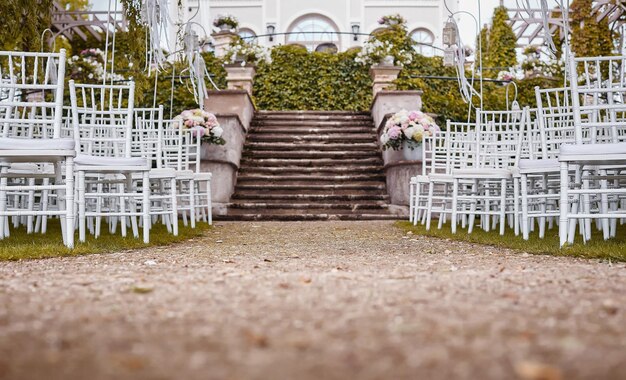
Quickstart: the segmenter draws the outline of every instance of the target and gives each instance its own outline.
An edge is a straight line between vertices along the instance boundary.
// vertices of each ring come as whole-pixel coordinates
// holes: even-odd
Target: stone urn
[[[402,149],[401,149],[404,160],[411,161],[423,161],[423,148],[422,144],[417,145],[411,144],[405,139],[402,143]]]
[[[381,64],[379,65],[375,65],[371,67],[369,72],[371,78],[373,82],[373,95],[375,96],[379,91],[384,90],[393,90],[394,88],[393,82],[397,79],[398,75],[402,69],[402,66],[385,65]]]

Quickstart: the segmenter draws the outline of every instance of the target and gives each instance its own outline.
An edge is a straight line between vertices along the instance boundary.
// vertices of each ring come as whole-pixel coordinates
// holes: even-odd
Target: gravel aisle
[[[0,263],[0,379],[368,379],[626,379],[626,265],[561,257],[536,256],[481,246],[405,235],[390,222],[308,222],[304,223],[219,223],[206,237],[172,247],[72,258]]]

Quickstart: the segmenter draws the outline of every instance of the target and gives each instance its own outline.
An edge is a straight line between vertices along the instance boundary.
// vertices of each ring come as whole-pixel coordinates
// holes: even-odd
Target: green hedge
[[[368,110],[372,101],[371,88],[372,84],[369,74],[369,68],[354,61],[355,51],[336,54],[309,52],[304,47],[291,45],[273,48],[271,55],[272,63],[259,63],[253,91],[256,104],[259,109],[276,110],[348,110],[353,111]]]

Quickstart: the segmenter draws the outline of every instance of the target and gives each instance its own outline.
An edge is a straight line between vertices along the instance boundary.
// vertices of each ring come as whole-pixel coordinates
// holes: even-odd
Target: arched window
[[[434,42],[434,34],[427,29],[423,28],[418,28],[411,32],[410,37],[416,42],[415,49],[419,54],[426,56],[434,56],[434,50],[432,46]]]
[[[256,33],[252,30],[247,28],[240,28],[238,32],[238,34],[245,42],[250,43],[257,43]]]
[[[330,20],[320,15],[307,15],[296,20],[289,29],[289,34],[287,36],[287,43],[297,43],[306,46],[309,51],[315,51],[318,45],[328,43],[332,43],[339,47],[339,38],[336,28]]]

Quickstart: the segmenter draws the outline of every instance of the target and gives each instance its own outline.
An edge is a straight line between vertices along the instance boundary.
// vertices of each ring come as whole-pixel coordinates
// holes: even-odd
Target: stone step
[[[287,127],[295,129],[299,128],[314,127],[340,128],[345,127],[358,127],[373,128],[374,126],[373,121],[345,120],[347,121],[335,120],[302,120],[298,121],[294,120],[265,120],[253,119],[250,125],[253,129],[269,127]]]
[[[293,143],[309,143],[318,144],[333,143],[362,142],[372,142],[377,143],[376,137],[371,133],[355,133],[312,134],[295,134],[287,133],[275,134],[257,133],[251,132],[248,136],[248,142],[245,144],[260,142]]]
[[[352,191],[336,193],[330,193],[326,191],[308,191],[304,193],[300,191],[294,192],[289,192],[283,191],[279,193],[275,192],[270,193],[266,192],[260,192],[256,190],[246,191],[237,190],[233,196],[233,201],[255,201],[262,202],[277,201],[286,202],[293,201],[320,202],[325,203],[333,201],[351,202],[356,201],[388,201],[389,197],[386,193],[378,192]]]
[[[372,117],[369,112],[331,111],[257,111],[254,116],[255,118],[264,119],[288,119],[292,120],[297,119],[330,119],[334,118],[341,119],[371,119]]]
[[[248,182],[236,185],[236,191],[258,190],[261,191],[302,191],[306,192],[314,190],[326,191],[333,192],[331,191],[354,190],[362,191],[373,190],[384,190],[386,185],[383,181],[375,182],[360,182],[338,183],[323,184],[317,183],[310,183],[307,181],[288,183],[270,183],[261,181],[255,182],[250,181]]]
[[[320,220],[396,220],[402,218],[387,211],[375,212],[377,210],[372,210],[340,213],[339,210],[311,209],[306,211],[298,209],[288,209],[276,210],[264,209],[261,213],[250,210],[245,210],[229,209],[227,214],[223,216],[215,217],[216,220],[223,220],[260,221],[264,220],[269,221],[297,221]]]
[[[324,158],[315,159],[297,158],[261,158],[243,157],[241,163],[241,167],[286,167],[290,166],[307,167],[314,167],[316,168],[328,166],[352,166],[356,167],[363,166],[379,165],[382,166],[383,162],[381,157],[361,158],[357,159],[349,158],[334,159]]]
[[[385,175],[382,166],[373,165],[369,166],[338,166],[316,167],[289,166],[281,167],[260,167],[262,166],[250,167],[246,166],[241,168],[238,175],[307,175],[315,175],[324,176],[341,175],[362,174]]]
[[[307,151],[269,150],[253,150],[245,149],[243,153],[242,157],[260,159],[268,158],[303,159],[312,159],[316,161],[320,159],[365,159],[369,158],[376,159],[380,157],[380,153],[374,150],[356,151],[321,151],[311,150]]]
[[[312,209],[349,210],[353,211],[362,210],[369,210],[373,209],[388,210],[388,205],[381,201],[364,201],[356,203],[330,203],[318,202],[314,203],[292,202],[286,202],[283,200],[273,200],[260,202],[244,201],[235,202],[229,205],[229,208],[238,209],[289,209],[308,210]]]
[[[352,174],[352,173],[341,175],[306,174],[275,174],[271,175],[255,173],[240,173],[237,178],[237,183],[246,183],[252,181],[285,182],[307,181],[322,182],[332,182],[334,183],[339,181],[343,182],[352,181],[376,181],[380,182],[384,181],[385,177],[382,173],[374,173]]]
[[[373,127],[345,126],[347,127],[318,127],[314,126],[297,128],[286,126],[264,126],[255,128],[250,131],[250,134],[260,135],[261,134],[280,134],[301,135],[326,135],[331,136],[341,134],[341,135],[348,134],[359,134],[371,136],[374,136],[375,131]]]
[[[350,150],[373,151],[378,152],[378,144],[374,142],[334,142],[316,143],[304,141],[292,142],[250,142],[246,143],[246,148],[257,151],[266,150],[297,151],[309,151],[313,150],[320,151],[335,151]]]

